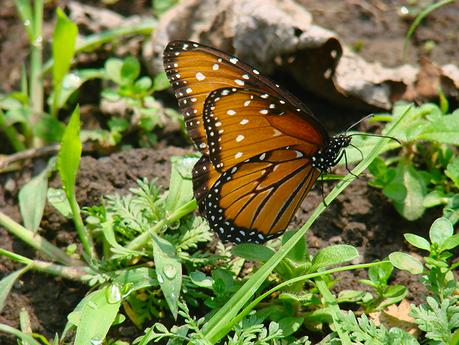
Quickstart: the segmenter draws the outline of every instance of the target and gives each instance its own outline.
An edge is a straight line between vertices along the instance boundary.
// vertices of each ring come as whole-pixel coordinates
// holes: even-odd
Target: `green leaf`
[[[123,61],[121,59],[115,58],[109,58],[105,63],[104,68],[106,72],[106,77],[119,85],[123,84],[122,83],[121,70],[123,65]]]
[[[192,282],[196,285],[200,287],[212,289],[213,281],[213,279],[202,272],[198,271],[194,271],[190,273],[190,278]]]
[[[192,177],[191,172],[193,167],[197,160],[197,157],[172,157],[171,160],[172,167],[171,168],[171,175],[169,187],[169,192],[168,192],[165,205],[168,212],[172,212],[188,202],[193,198],[193,194]]]
[[[453,182],[455,186],[459,188],[459,156],[457,156],[451,160],[447,166],[445,173]]]
[[[371,281],[380,284],[386,284],[392,273],[393,269],[393,265],[389,262],[383,262],[378,265],[370,267],[368,271],[368,275]]]
[[[83,300],[85,302],[79,307],[80,315],[77,325],[76,335],[74,344],[77,345],[100,344],[105,338],[119,310],[121,299],[115,301],[113,298],[110,302],[107,297],[111,295],[110,286],[108,286],[93,292]]]
[[[412,245],[418,248],[428,251],[430,251],[430,244],[427,240],[420,236],[413,234],[409,233],[405,233],[404,236],[407,241]]]
[[[72,213],[70,205],[63,189],[58,188],[58,189],[53,188],[49,187],[47,191],[47,199],[50,204],[62,215],[66,218],[71,219],[72,217]]]
[[[83,69],[74,71],[65,75],[62,81],[62,88],[60,92],[59,96],[57,100],[57,108],[60,109],[64,106],[69,99],[81,86],[81,85],[87,81],[98,78],[104,78],[105,74],[104,69]],[[52,94],[52,99],[54,99],[54,94]],[[52,106],[52,104],[49,105]]]
[[[55,161],[54,159],[49,162],[47,167],[38,175],[33,178],[25,185],[21,189],[19,193],[19,203],[21,215],[23,219],[25,227],[33,232],[37,231],[41,221],[46,202],[48,183],[48,176],[51,169],[52,171]]]
[[[282,337],[286,337],[292,334],[298,330],[301,326],[305,320],[301,317],[284,317],[278,321],[279,327],[282,331]]]
[[[60,151],[59,151],[57,164],[59,173],[61,177],[63,187],[67,196],[69,199],[73,197],[75,193],[75,186],[76,178],[80,162],[82,150],[82,146],[79,135],[80,131],[80,113],[78,105],[74,111],[66,128],[62,139]]]
[[[135,58],[131,56],[124,59],[123,63],[121,67],[121,81],[123,85],[130,84],[134,82],[138,77],[140,74],[140,65],[139,61]]]
[[[353,246],[341,244],[342,245],[334,245],[323,248],[317,252],[312,261],[312,266],[310,270],[312,272],[314,272],[321,268],[342,263],[353,260],[359,256],[358,250]]]
[[[53,35],[52,50],[53,54],[53,58],[55,62],[52,69],[54,90],[53,105],[53,114],[57,113],[60,94],[64,77],[68,73],[75,51],[76,40],[78,33],[77,25],[67,18],[63,11],[58,7],[56,11],[57,15],[57,20]]]
[[[170,85],[169,81],[165,72],[162,72],[160,73],[154,77],[153,84],[153,89],[156,93],[156,91],[160,91],[168,89],[170,86]]]
[[[384,194],[393,200],[394,206],[399,213],[405,218],[409,220],[414,220],[420,218],[424,212],[423,200],[426,194],[426,186],[423,178],[408,160],[401,160],[397,168],[397,172],[395,178],[387,185],[383,189]]]
[[[136,81],[134,85],[135,89],[139,92],[146,92],[151,88],[152,84],[152,80],[148,77],[142,77]]]
[[[177,318],[178,308],[177,303],[180,293],[182,282],[182,267],[179,258],[176,256],[175,249],[171,243],[153,234],[153,255],[156,268],[157,278],[166,301],[175,319]]]
[[[28,270],[28,268],[23,268],[21,269],[11,273],[0,280],[0,313],[1,313],[5,304],[5,302],[8,296],[11,289],[18,278]]]
[[[437,244],[440,248],[444,241],[453,235],[454,231],[452,224],[447,218],[442,217],[435,220],[430,229],[429,235],[431,242]]]
[[[259,262],[266,262],[276,253],[271,249],[262,245],[255,244],[249,243],[242,243],[232,248],[233,255],[241,257],[248,260]]]
[[[421,274],[423,271],[423,266],[421,262],[417,259],[410,255],[402,252],[394,252],[389,255],[389,259],[392,264],[398,269],[407,271],[413,274]]]
[[[121,270],[120,272],[116,272],[116,276],[114,282],[121,287],[121,292],[125,295],[129,294],[130,292],[154,286],[157,287],[159,284],[156,278],[156,273],[154,269],[146,267],[135,267],[137,268],[127,269]]]
[[[446,239],[442,244],[440,248],[440,251],[449,250],[459,246],[459,234],[456,234]]]
[[[302,240],[298,241],[290,252],[288,253],[287,258],[288,258],[294,261],[294,262],[301,263],[305,262],[305,255],[307,254],[306,245],[306,237]],[[295,232],[293,231],[286,231],[282,237],[282,244],[284,244],[293,236]]]
[[[436,118],[435,121],[430,122],[428,126],[426,126],[417,134],[416,139],[421,140],[437,141],[437,142],[446,144],[459,145],[459,135],[456,134],[459,133],[459,114],[453,114],[449,115],[446,115]]]
[[[433,191],[432,191],[426,195],[423,201],[423,205],[425,208],[429,208],[448,203],[448,197],[443,191],[439,190],[435,190]]]
[[[63,134],[65,130],[65,126],[57,118],[52,116],[48,114],[42,114],[35,126],[33,127],[33,131],[34,135],[42,139],[46,142],[52,142],[61,141]]]

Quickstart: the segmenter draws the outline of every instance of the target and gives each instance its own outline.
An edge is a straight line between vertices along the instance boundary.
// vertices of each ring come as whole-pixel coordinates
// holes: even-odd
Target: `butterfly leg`
[[[321,191],[322,201],[325,207],[328,207],[328,205],[325,201],[324,190],[324,180],[323,176],[324,176],[322,172],[321,177]]]

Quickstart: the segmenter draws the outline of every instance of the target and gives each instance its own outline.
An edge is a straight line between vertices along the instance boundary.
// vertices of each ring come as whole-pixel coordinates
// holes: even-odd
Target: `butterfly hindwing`
[[[218,233],[221,239],[236,242],[250,242],[261,243],[282,233],[288,225],[294,214],[320,173],[317,169],[312,168],[308,159],[293,147],[274,150],[254,157],[247,161],[239,164],[221,174],[200,202],[201,209],[208,220],[211,228]]]

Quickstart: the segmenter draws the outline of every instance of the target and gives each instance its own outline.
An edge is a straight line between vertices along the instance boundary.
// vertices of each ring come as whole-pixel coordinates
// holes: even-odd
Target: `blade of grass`
[[[25,150],[25,146],[21,141],[19,138],[19,134],[14,126],[10,126],[6,123],[3,111],[0,110],[0,129],[6,136],[9,141],[13,147],[15,151],[20,151]]]
[[[76,229],[83,247],[85,253],[91,258],[95,258],[96,254],[91,235],[85,226],[81,217],[80,209],[76,199],[75,190],[75,184],[81,158],[82,146],[80,139],[80,113],[78,105],[74,111],[66,128],[62,139],[61,146],[58,156],[57,165],[64,189],[72,211],[72,215]]]
[[[35,0],[33,10],[33,35],[31,43],[30,78],[30,99],[32,112],[30,120],[32,127],[38,122],[43,113],[44,92],[42,76],[41,77],[42,63],[42,59],[43,39],[42,35],[43,13],[44,4],[42,0]],[[36,147],[41,146],[41,141],[36,136],[33,143],[29,143]]]
[[[103,32],[90,35],[81,40],[77,41],[75,49],[75,54],[82,52],[85,52],[93,50],[105,43],[113,41],[120,38],[124,36],[140,35],[144,35],[146,36],[152,33],[158,21],[152,19],[148,19],[141,22],[135,25],[131,25],[126,27],[112,29]],[[46,63],[42,71],[42,76],[50,71],[54,64],[54,59],[49,59]]]
[[[59,109],[58,104],[62,88],[62,84],[65,76],[69,71],[75,52],[75,46],[78,33],[77,25],[67,18],[67,17],[59,7],[56,11],[57,16],[57,20],[53,35],[52,49],[53,57],[55,62],[53,66],[53,83],[54,89],[52,103],[52,115],[56,116]]]
[[[254,294],[268,276],[280,262],[290,251],[294,246],[306,233],[317,218],[325,209],[324,203],[320,203],[306,223],[278,250],[276,254],[257,271],[233,296],[203,327],[203,332],[206,336],[206,339],[212,343],[218,342],[230,330],[228,327],[232,319]],[[325,199],[325,203],[329,204],[355,179],[354,175],[358,175],[365,170],[368,165],[373,161],[390,139],[386,138],[381,138],[367,157],[363,160],[341,181],[334,188]],[[409,109],[404,114],[391,124],[386,134],[390,136],[400,123]]]
[[[406,58],[406,55],[409,41],[413,35],[415,31],[423,19],[433,11],[437,9],[450,3],[452,3],[456,0],[444,0],[436,3],[432,3],[432,4],[428,6],[418,14],[413,22],[410,26],[408,31],[405,37],[403,49],[403,59],[405,62]]]
[[[72,259],[63,251],[49,242],[38,234],[35,234],[16,222],[5,214],[0,211],[0,225],[4,227],[8,232],[14,235],[20,239],[31,247],[42,253],[46,255],[54,261],[59,262],[65,265],[70,265],[75,264],[75,260]]]

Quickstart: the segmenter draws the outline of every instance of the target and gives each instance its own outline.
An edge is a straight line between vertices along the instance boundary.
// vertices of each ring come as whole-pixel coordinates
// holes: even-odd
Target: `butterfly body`
[[[218,50],[188,41],[174,41],[169,43],[164,52],[165,70],[175,92],[189,134],[202,156],[193,168],[193,187],[200,211],[207,219],[211,228],[225,241],[262,243],[281,234],[287,227],[295,212],[321,173],[325,172],[341,158],[343,148],[350,144],[350,137],[343,135],[330,138],[321,124],[298,99],[263,76],[255,69]]]

